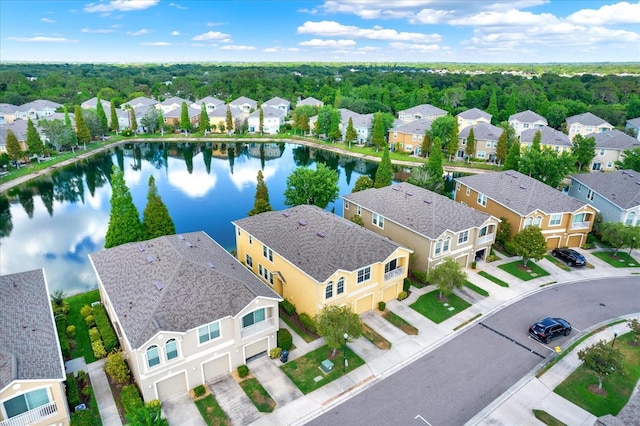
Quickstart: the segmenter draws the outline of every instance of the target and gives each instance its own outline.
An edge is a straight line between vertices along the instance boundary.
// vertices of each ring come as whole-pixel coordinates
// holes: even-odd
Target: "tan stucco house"
[[[0,276],[0,426],[16,426],[29,425],[40,426],[51,425],[60,426],[69,425],[69,413],[65,392],[65,371],[51,306],[48,286],[43,269]]]
[[[567,195],[543,183],[516,171],[511,170],[497,173],[488,173],[456,178],[455,200],[475,209],[488,213],[498,218],[504,217],[508,220],[513,235],[529,226],[539,226],[544,235],[549,249],[560,247],[580,247],[586,242],[587,234],[591,231],[597,211],[594,207]]]
[[[388,135],[388,139],[390,148],[408,152],[418,154],[422,151],[422,145],[426,132],[431,129],[432,119],[421,119],[405,123],[402,123],[390,129]]]
[[[492,115],[484,111],[477,108],[472,108],[458,114],[456,118],[458,122],[459,131],[469,126],[475,125],[481,123],[491,124]]]
[[[478,123],[467,126],[460,131],[458,136],[459,142],[458,148],[455,159],[458,160],[464,160],[468,157],[467,150],[467,142],[469,138],[471,130],[473,129],[475,142],[475,147],[472,157],[492,162],[496,161],[496,156],[498,140],[504,131],[504,129],[485,122]]]
[[[351,305],[355,312],[360,313],[373,309],[379,301],[388,301],[396,298],[401,290],[408,271],[410,249],[316,206],[301,205],[281,211],[267,212],[235,221],[237,254],[238,258],[266,283],[284,298],[295,304],[298,311],[314,316],[327,304]]]
[[[276,347],[276,333],[279,327],[278,302],[282,299],[203,231],[165,236],[139,243],[130,243],[93,253],[89,257],[98,278],[98,286],[102,301],[118,336],[123,353],[145,401],[157,399],[162,401],[213,379]]]
[[[508,122],[514,129],[517,135],[520,136],[522,132],[528,129],[536,129],[548,125],[547,119],[529,109],[525,111],[519,112],[508,117]]]
[[[403,183],[381,188],[372,188],[343,196],[343,215],[347,220],[356,215],[361,216],[366,228],[413,249],[410,268],[427,271],[448,258],[454,259],[463,267],[470,267],[472,262],[478,260],[485,260],[495,239],[499,219],[490,215],[460,204],[444,196],[408,183]]]
[[[559,154],[563,152],[569,152],[572,150],[573,146],[572,142],[566,134],[548,126],[543,126],[538,128],[530,128],[521,132],[520,137],[521,148],[531,147],[536,134],[539,132],[541,136],[540,145],[542,147],[548,147],[554,150]]]

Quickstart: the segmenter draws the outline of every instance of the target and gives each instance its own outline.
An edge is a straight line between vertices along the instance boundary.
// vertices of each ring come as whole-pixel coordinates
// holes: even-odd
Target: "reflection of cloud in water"
[[[198,198],[205,197],[215,186],[217,182],[217,176],[213,169],[213,160],[211,174],[207,174],[203,159],[202,154],[194,155],[193,162],[193,170],[191,174],[188,171],[184,159],[180,158],[179,159],[170,157],[168,158],[169,170],[167,181],[174,188],[178,189],[190,198]]]
[[[257,180],[257,174],[260,169],[260,159],[251,158],[244,161],[234,163],[234,171],[232,175],[227,162],[226,172],[234,185],[240,192],[247,188],[255,188]],[[273,162],[271,163],[266,163],[263,171],[262,172],[266,182],[269,178],[275,175],[278,169],[277,163]]]

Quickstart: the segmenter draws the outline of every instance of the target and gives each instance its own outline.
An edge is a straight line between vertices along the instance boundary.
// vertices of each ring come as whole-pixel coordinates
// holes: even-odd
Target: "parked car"
[[[552,251],[553,256],[560,259],[564,261],[571,266],[586,266],[586,258],[575,250],[566,248],[557,248]]]
[[[561,318],[546,317],[533,324],[529,329],[529,335],[535,339],[547,344],[553,339],[560,336],[568,336],[571,332],[572,328],[570,323]]]

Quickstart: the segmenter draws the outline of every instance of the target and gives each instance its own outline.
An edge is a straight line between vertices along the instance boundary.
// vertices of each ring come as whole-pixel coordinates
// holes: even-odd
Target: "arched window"
[[[541,216],[537,216],[533,222],[533,225],[537,227],[540,227],[542,219],[542,217]]]
[[[165,344],[165,349],[167,361],[177,357],[178,355],[178,348],[177,341],[173,338],[168,340]]]
[[[325,298],[328,299],[332,297],[333,295],[333,282],[331,281],[326,285],[325,294]]]
[[[635,212],[629,212],[627,215],[625,222],[625,225],[633,225],[635,220],[636,215]]]
[[[338,281],[337,284],[337,290],[336,292],[338,295],[343,293],[344,291],[344,278],[341,277]]]
[[[148,348],[146,352],[148,365],[150,367],[152,367],[159,364],[160,363],[160,359],[158,347],[154,345]]]
[[[525,229],[529,227],[530,225],[531,227],[532,222],[532,218],[527,218],[525,221],[524,227]]]

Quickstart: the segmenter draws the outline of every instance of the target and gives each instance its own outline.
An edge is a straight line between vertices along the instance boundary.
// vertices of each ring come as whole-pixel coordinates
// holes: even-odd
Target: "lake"
[[[61,289],[68,295],[97,288],[97,281],[87,255],[103,248],[109,220],[111,189],[109,181],[112,165],[119,165],[124,171],[125,180],[141,216],[146,203],[149,176],[154,176],[158,190],[172,217],[178,233],[203,230],[230,252],[235,248],[235,236],[231,221],[245,217],[253,207],[257,172],[262,169],[273,210],[283,209],[286,179],[295,168],[301,166],[314,167],[318,161],[339,172],[340,195],[348,194],[358,178],[364,174],[374,177],[377,163],[293,144],[279,143],[224,144],[216,143],[144,143],[121,146],[45,175],[13,189],[0,198],[0,275],[44,268],[50,292]],[[327,210],[342,215],[342,198],[327,206]]]

